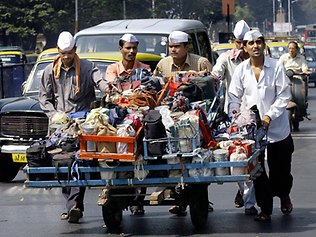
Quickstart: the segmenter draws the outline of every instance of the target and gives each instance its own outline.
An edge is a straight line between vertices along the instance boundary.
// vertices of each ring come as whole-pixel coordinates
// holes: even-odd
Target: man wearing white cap
[[[75,41],[71,33],[65,31],[60,33],[57,43],[58,50],[58,54],[52,63],[47,66],[44,71],[41,80],[39,91],[39,101],[42,109],[51,121],[52,118],[56,113],[63,112],[67,114],[80,111],[89,111],[91,102],[95,101],[95,87],[99,88],[101,91],[105,92],[108,86],[107,81],[103,79],[98,68],[96,68],[92,62],[84,59],[80,59],[76,53]],[[62,219],[72,223],[77,223],[83,215],[84,207],[83,201],[84,197],[85,189],[84,187],[62,187],[62,192],[67,201],[66,205],[67,209],[67,213],[62,213],[61,218]]]
[[[136,60],[136,54],[137,56],[139,42],[133,34],[127,33],[120,38],[119,43],[119,48],[122,55],[122,60],[119,61],[108,66],[105,77],[109,82],[113,82],[115,78],[129,75],[132,70],[139,68],[147,69],[149,71],[151,70],[149,65],[143,63]],[[143,203],[145,196],[137,196],[135,201],[139,202],[139,205],[130,206],[130,210],[133,215],[143,215],[144,213]],[[99,196],[98,205],[103,205],[107,198],[106,195],[107,192],[106,189],[103,189]],[[140,191],[141,194],[146,194],[146,188],[141,188]],[[136,190],[137,194],[139,190]]]
[[[235,48],[221,54],[218,58],[212,70],[211,75],[215,77],[219,78],[224,81],[225,85],[224,84],[225,92],[225,97],[224,112],[228,114],[228,89],[234,72],[236,67],[243,61],[248,58],[249,58],[249,54],[244,50],[243,43],[243,38],[246,32],[247,32],[251,29],[244,20],[241,20],[236,23],[233,33],[235,37]],[[253,215],[257,214],[257,210],[255,207],[256,200],[255,199],[255,192],[252,181],[248,182],[238,182],[239,189],[237,193],[234,201],[235,207],[239,208],[245,206],[245,215]]]
[[[189,49],[189,43],[188,34],[184,32],[178,31],[173,31],[168,38],[169,43],[168,47],[169,51],[169,56],[160,60],[157,65],[155,70],[153,74],[157,76],[174,77],[178,71],[186,71],[193,70],[199,72],[211,72],[212,66],[208,59],[191,53],[188,53]]]
[[[155,70],[153,74],[156,76],[172,77],[175,78],[178,71],[187,71],[192,70],[203,74],[212,70],[212,66],[208,59],[204,57],[190,53],[188,53],[189,49],[189,36],[187,33],[180,31],[173,31],[168,38],[169,45],[168,46],[169,52],[169,56],[160,60],[157,65]],[[174,206],[169,209],[169,212],[179,215],[179,216],[186,215],[186,207],[187,205],[183,199],[180,196],[175,199],[180,204]],[[213,208],[209,203],[209,211],[213,210]]]
[[[150,71],[150,66],[146,64],[140,62],[136,60],[136,56],[138,51],[138,46],[139,42],[136,37],[132,34],[127,33],[122,36],[119,41],[119,49],[122,55],[122,59],[118,62],[112,64],[107,67],[105,78],[110,82],[114,81],[115,78],[124,76],[129,75],[129,74],[133,69],[142,68],[146,69]]]
[[[230,82],[236,66],[249,57],[248,53],[245,52],[243,48],[243,38],[246,32],[247,32],[251,29],[244,20],[241,20],[236,23],[233,33],[235,37],[235,48],[232,49],[226,52],[221,54],[216,61],[216,63],[213,68],[211,74],[216,77],[220,77],[225,83],[225,88],[229,89]],[[224,111],[227,113],[227,99],[225,101]],[[226,99],[227,97],[227,89],[226,91]]]
[[[251,30],[246,33],[244,37],[245,51],[249,53],[250,58],[246,60],[236,67],[228,92],[229,98],[228,110],[231,116],[236,112],[240,111],[241,100],[245,105],[246,109],[256,108],[259,120],[258,129],[260,126],[266,131],[268,140],[267,151],[267,161],[269,169],[269,179],[267,175],[264,164],[264,151],[259,157],[263,172],[254,181],[257,205],[261,208],[261,212],[255,217],[255,221],[264,222],[270,222],[273,208],[273,197],[276,196],[280,198],[281,202],[281,210],[284,215],[289,215],[292,211],[293,207],[289,196],[293,183],[293,178],[291,174],[291,162],[294,149],[293,141],[291,136],[288,115],[286,108],[291,96],[291,92],[289,86],[289,80],[286,75],[284,67],[276,60],[265,56],[264,51],[266,46],[263,35],[258,30]]]

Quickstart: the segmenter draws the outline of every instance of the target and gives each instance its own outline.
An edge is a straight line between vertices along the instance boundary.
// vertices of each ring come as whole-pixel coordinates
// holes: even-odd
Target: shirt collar
[[[240,55],[241,51],[241,50],[236,49],[238,48],[234,48],[228,51],[228,55],[230,59],[237,60]]]
[[[126,71],[122,62],[122,61],[121,59],[118,63],[119,75],[122,75],[123,74],[128,72]],[[139,65],[141,64],[136,60],[135,59],[134,64],[132,70],[140,67]]]
[[[271,64],[269,60],[268,61],[266,55],[264,58],[264,63],[263,67],[271,67]],[[247,60],[246,58],[247,62],[247,67],[248,69],[251,68],[250,59],[249,57]]]
[[[172,65],[178,69],[180,69],[186,65],[188,65],[190,68],[190,55],[191,54],[187,53],[186,59],[183,65],[180,66],[180,67],[174,63],[174,60],[172,64]]]

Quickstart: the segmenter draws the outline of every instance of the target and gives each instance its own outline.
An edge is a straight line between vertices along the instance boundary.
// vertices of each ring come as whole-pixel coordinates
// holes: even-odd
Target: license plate
[[[26,154],[22,153],[14,153],[13,155],[12,153],[12,158],[13,162],[24,163],[28,162],[27,161],[26,158]]]

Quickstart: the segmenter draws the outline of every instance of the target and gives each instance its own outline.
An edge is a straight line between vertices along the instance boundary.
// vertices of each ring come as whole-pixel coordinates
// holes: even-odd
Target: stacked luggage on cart
[[[259,166],[257,158],[260,152],[261,141],[256,141],[257,130],[251,115],[241,115],[232,122],[226,120],[222,109],[224,102],[222,82],[207,75],[200,76],[195,72],[179,72],[176,78],[157,78],[142,70],[138,70],[131,76],[117,79],[111,86],[111,91],[99,102],[94,103],[94,108],[88,113],[79,112],[68,116],[61,114],[56,115],[50,126],[50,133],[46,141],[33,144],[27,151],[28,166],[24,169],[28,176],[25,187],[36,188],[75,186],[98,186],[107,188],[107,201],[102,207],[103,219],[108,227],[118,227],[121,223],[123,210],[133,203],[137,195],[150,196],[144,201],[144,205],[170,205],[175,203],[172,191],[176,186],[182,190],[189,206],[192,223],[196,227],[201,227],[206,224],[208,213],[208,184],[251,180],[256,175]],[[135,188],[144,187],[160,187],[166,188],[150,194],[135,194]]]

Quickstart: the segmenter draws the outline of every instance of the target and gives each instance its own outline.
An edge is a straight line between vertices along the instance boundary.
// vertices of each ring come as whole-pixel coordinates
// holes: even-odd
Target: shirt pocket
[[[74,79],[76,78],[72,79],[71,83],[69,83],[69,99],[73,101],[77,100],[79,98],[80,92],[76,94],[76,79]],[[79,88],[80,90],[80,87]]]
[[[258,87],[258,91],[259,97],[261,100],[266,100],[264,101],[272,99],[274,91],[274,87],[270,85],[262,85]]]

